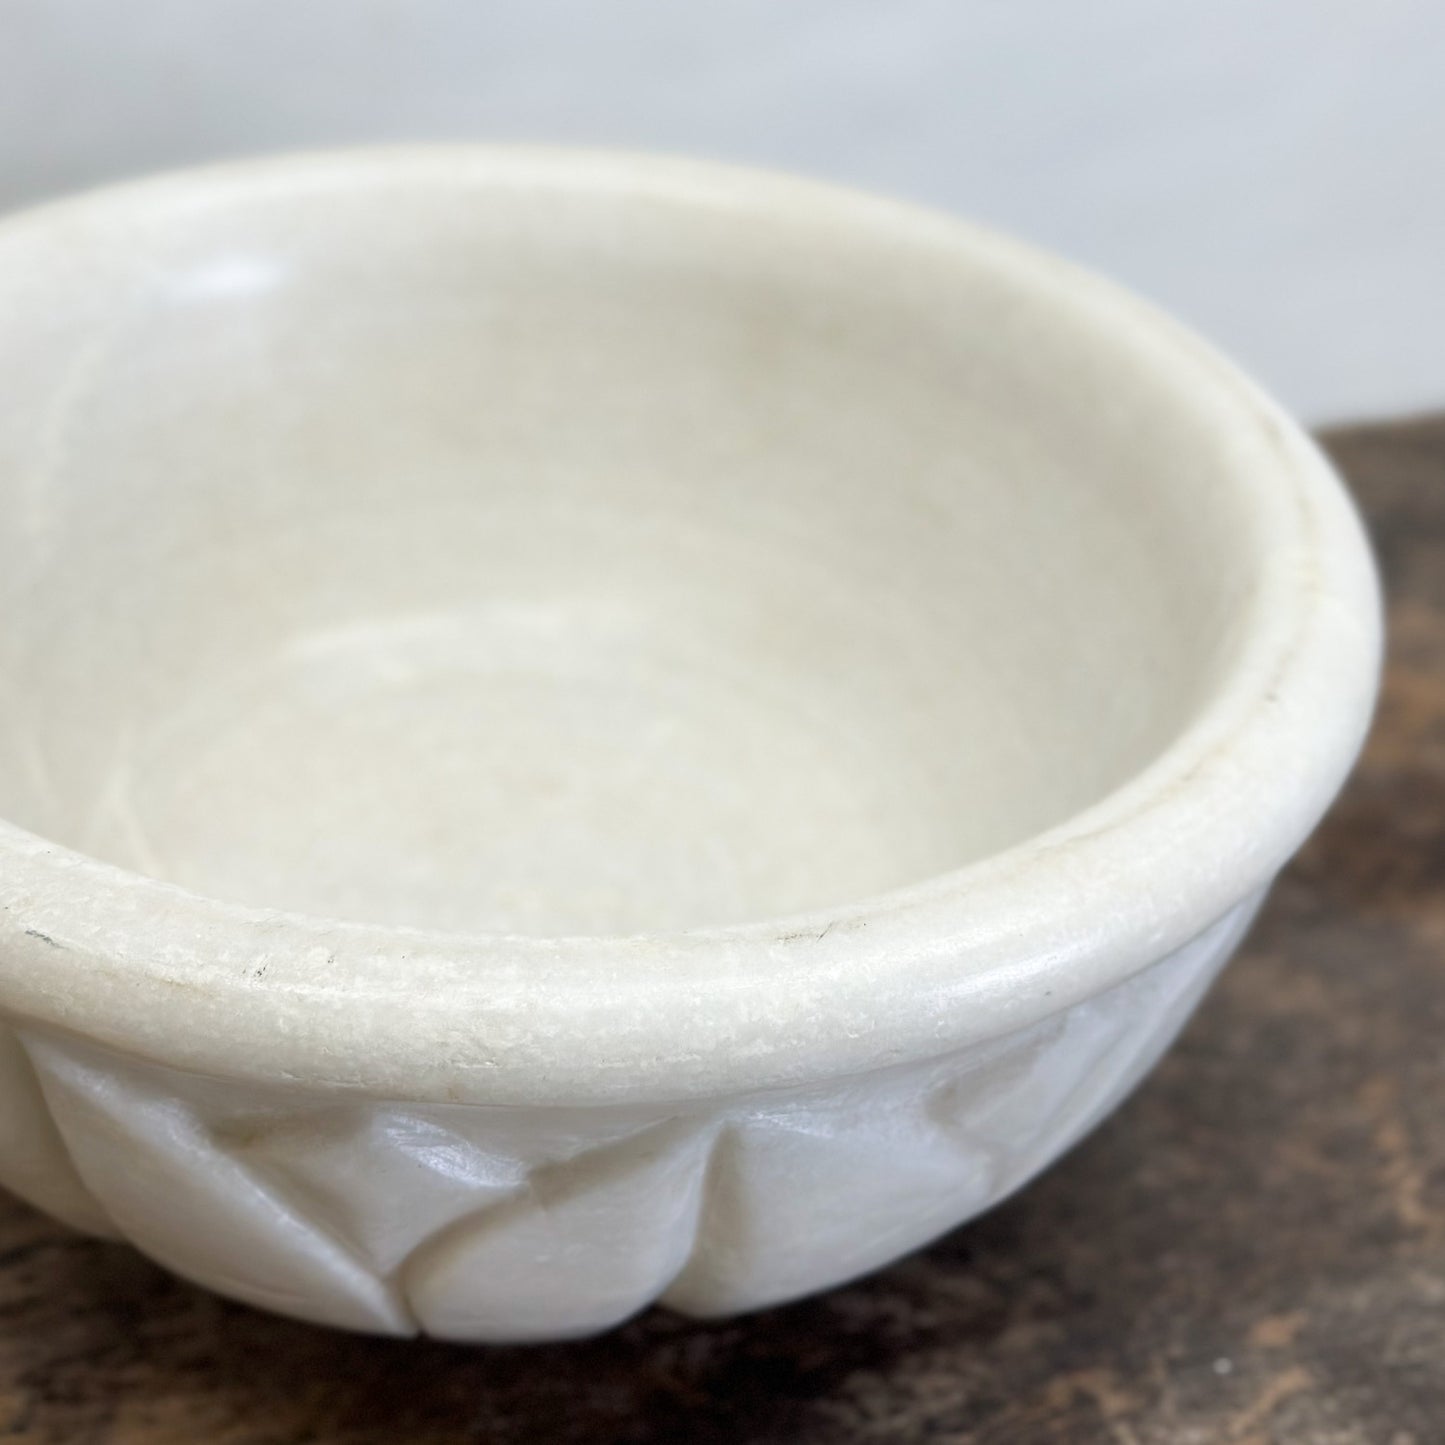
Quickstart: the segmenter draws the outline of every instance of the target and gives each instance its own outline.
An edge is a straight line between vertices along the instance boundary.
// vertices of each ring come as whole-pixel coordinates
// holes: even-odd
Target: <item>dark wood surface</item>
[[[1363,765],[1346,796],[1281,884],[1250,942],[1165,1063],[1127,1105],[1075,1153],[1015,1200],[884,1274],[815,1301],[705,1327],[654,1312],[613,1335],[578,1346],[493,1350],[351,1338],[262,1316],[174,1282],[124,1248],[83,1241],[16,1203],[0,1202],[0,1440],[131,1445],[371,1445],[738,1442],[754,1445],[941,1440],[958,1445],[1437,1445],[1445,1440],[1445,418],[1340,433],[1329,439],[1374,526],[1391,594],[1392,654],[1381,715]]]

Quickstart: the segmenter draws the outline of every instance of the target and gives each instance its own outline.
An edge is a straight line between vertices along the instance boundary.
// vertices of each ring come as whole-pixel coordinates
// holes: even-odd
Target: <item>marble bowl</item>
[[[50,1212],[237,1299],[338,1327],[475,1340],[530,1340],[599,1331],[654,1301],[704,1317],[790,1300],[883,1265],[1008,1195],[1102,1117],[1156,1060],[1240,937],[1265,889],[1337,791],[1363,736],[1376,685],[1379,620],[1373,571],[1355,514],[1316,447],[1257,390],[1192,336],[1100,279],[952,220],[810,183],[692,163],[559,151],[427,147],[265,160],[131,184],[12,217],[0,225],[0,1181]]]

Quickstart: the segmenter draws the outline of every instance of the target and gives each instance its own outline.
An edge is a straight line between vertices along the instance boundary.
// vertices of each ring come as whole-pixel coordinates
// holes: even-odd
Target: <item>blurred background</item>
[[[1445,2],[1436,0],[1092,0],[727,0],[712,5],[616,0],[0,0],[0,209],[140,171],[261,150],[415,138],[529,139],[684,151],[808,172],[936,204],[1030,238],[1113,275],[1182,316],[1223,346],[1311,423],[1409,411],[1445,401]]]

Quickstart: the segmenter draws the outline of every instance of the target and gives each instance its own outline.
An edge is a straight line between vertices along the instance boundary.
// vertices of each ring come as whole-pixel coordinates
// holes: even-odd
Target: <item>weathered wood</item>
[[[1281,885],[1253,938],[1174,1052],[1138,1096],[1080,1150],[1009,1205],[886,1273],[828,1297],[746,1320],[703,1327],[655,1313],[602,1340],[567,1347],[485,1350],[351,1338],[280,1321],[217,1300],[171,1280],[125,1249],[82,1241],[16,1203],[0,1203],[0,1436],[18,1441],[142,1445],[398,1445],[736,1441],[752,1445],[938,1440],[973,1445],[1213,1445],[1429,1445],[1445,1439],[1445,418],[1338,433],[1330,439],[1375,527],[1392,595],[1392,655],[1382,713],[1364,764],[1343,801]]]

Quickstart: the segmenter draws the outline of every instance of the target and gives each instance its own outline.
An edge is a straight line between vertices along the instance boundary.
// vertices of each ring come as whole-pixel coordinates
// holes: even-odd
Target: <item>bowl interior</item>
[[[1155,758],[1208,700],[1236,642],[1255,563],[1239,498],[1209,484],[1216,439],[1083,319],[1020,287],[961,232],[910,228],[863,204],[845,225],[834,211],[631,184],[625,174],[377,165],[352,171],[247,172],[123,191],[12,224],[0,237],[0,816],[69,847],[220,898],[383,923],[538,934],[621,933],[736,922],[853,900],[963,865],[1033,834],[1103,797]]]

